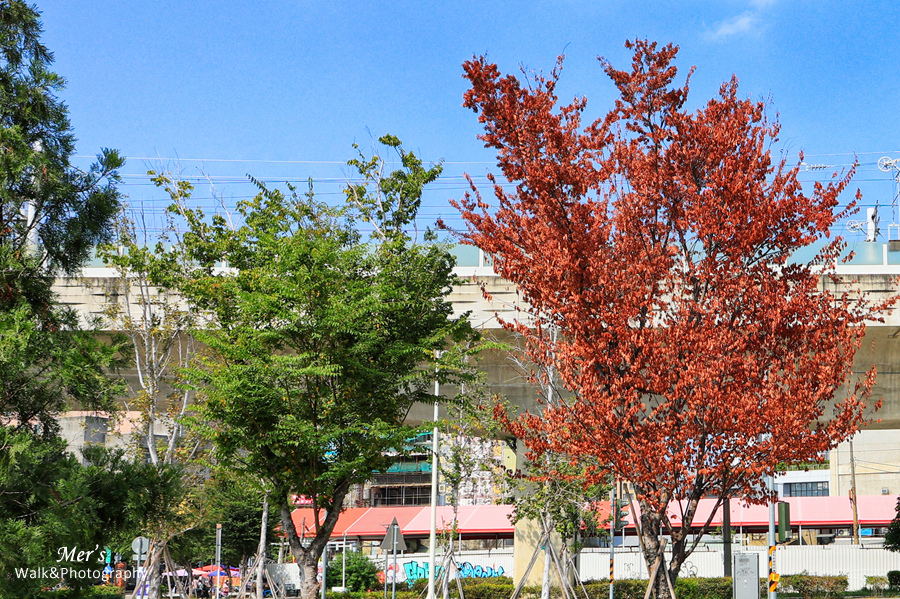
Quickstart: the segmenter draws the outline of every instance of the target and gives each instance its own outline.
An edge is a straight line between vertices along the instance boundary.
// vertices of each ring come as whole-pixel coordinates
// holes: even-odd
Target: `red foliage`
[[[685,500],[687,523],[700,496],[726,494],[757,501],[766,499],[761,477],[773,473],[776,463],[812,461],[856,431],[866,417],[866,402],[876,372],[854,378],[850,368],[868,319],[874,319],[893,302],[875,305],[863,296],[831,293],[819,283],[833,269],[843,241],[834,239],[810,264],[795,264],[788,259],[799,248],[828,237],[833,223],[855,209],[838,210],[838,195],[849,183],[853,170],[805,193],[794,168],[770,156],[780,125],[767,117],[765,104],[739,98],[736,78],[722,85],[718,95],[696,112],[685,109],[689,86],[674,87],[676,47],[641,41],[626,44],[634,51],[631,71],[618,71],[601,59],[605,71],[620,91],[614,108],[603,118],[582,128],[583,98],[558,108],[554,91],[562,59],[549,77],[536,75],[524,83],[478,57],[463,64],[471,85],[463,104],[477,112],[486,132],[479,138],[498,151],[498,165],[514,191],[494,184],[494,207],[474,189],[456,204],[468,225],[459,237],[492,255],[496,273],[515,283],[527,304],[519,321],[503,323],[523,335],[530,360],[555,369],[573,398],[507,423],[532,451],[593,456],[614,475],[634,482],[644,511],[678,544],[683,532],[672,530],[663,511],[672,499]],[[557,342],[550,341],[553,328],[560,332]]]

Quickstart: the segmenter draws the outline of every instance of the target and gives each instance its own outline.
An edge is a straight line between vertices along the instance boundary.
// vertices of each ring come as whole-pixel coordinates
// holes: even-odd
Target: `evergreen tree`
[[[0,2],[0,418],[19,429],[38,422],[44,435],[51,435],[55,429],[54,415],[70,400],[89,407],[108,408],[121,388],[103,375],[103,369],[114,364],[114,348],[90,335],[77,332],[78,322],[75,313],[60,306],[50,288],[56,275],[73,274],[84,264],[96,244],[108,238],[110,224],[119,206],[117,170],[123,163],[115,151],[103,150],[96,163],[85,172],[69,164],[75,143],[65,105],[56,97],[65,80],[48,69],[54,57],[40,42],[41,25],[37,9],[17,0],[4,0]]]
[[[69,163],[75,144],[65,105],[57,97],[65,81],[49,69],[54,56],[40,43],[41,25],[38,10],[22,1],[0,0],[0,557],[0,596],[26,596],[55,581],[17,577],[12,568],[67,565],[57,561],[61,547],[90,551],[113,531],[127,528],[130,476],[123,474],[133,466],[117,455],[87,451],[88,468],[65,451],[65,442],[57,436],[56,415],[69,405],[109,410],[123,386],[104,373],[117,365],[116,346],[81,328],[75,311],[61,306],[50,287],[57,276],[75,274],[89,257],[93,247],[108,236],[110,223],[119,206],[116,169],[123,163],[115,151],[103,150],[94,165],[84,172]]]

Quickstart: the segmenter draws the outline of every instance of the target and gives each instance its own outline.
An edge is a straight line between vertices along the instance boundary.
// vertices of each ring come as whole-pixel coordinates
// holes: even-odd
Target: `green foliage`
[[[23,1],[7,0],[0,10],[0,415],[22,430],[34,426],[47,438],[56,432],[53,416],[68,404],[77,403],[93,409],[111,409],[114,396],[122,391],[122,385],[105,377],[104,370],[118,367],[114,345],[105,344],[90,333],[81,331],[74,312],[59,305],[50,288],[57,273],[73,274],[85,262],[94,246],[109,237],[109,225],[119,206],[117,170],[123,163],[114,151],[104,150],[90,170],[81,172],[68,163],[75,146],[65,105],[56,98],[65,81],[49,69],[53,56],[40,42],[41,26],[38,13]]]
[[[64,451],[66,443],[57,436],[56,415],[68,406],[112,412],[125,384],[106,376],[120,365],[121,338],[105,339],[82,327],[74,311],[61,305],[51,290],[55,276],[76,275],[97,244],[111,239],[111,224],[120,206],[117,169],[124,163],[114,150],[102,150],[96,162],[84,172],[69,163],[76,145],[64,105],[58,98],[65,81],[49,69],[53,55],[40,43],[41,25],[36,9],[19,0],[0,2],[0,416],[3,420],[0,441],[0,596],[29,597],[53,581],[12,576],[11,568],[77,565],[57,561],[61,549],[93,551],[108,544],[124,550],[126,536],[141,530],[161,514],[176,511],[179,472],[126,461],[121,454],[88,448],[84,453],[85,466]]]
[[[875,596],[879,596],[883,594],[884,590],[888,588],[888,578],[885,576],[874,576],[869,575],[865,576],[866,586]]]
[[[847,589],[848,580],[846,575],[826,576],[811,575],[805,572],[798,574],[780,576],[779,587],[780,591],[797,593],[805,599],[834,597],[842,594]]]
[[[0,148],[0,230],[4,231],[2,243],[12,256],[37,255],[39,268],[52,272],[58,269],[72,273],[87,259],[94,246],[108,236],[108,225],[118,208],[117,169],[124,163],[114,150],[103,150],[94,165],[86,172],[77,170],[68,163],[76,145],[65,106],[57,97],[66,81],[48,69],[54,56],[40,42],[41,26],[38,13],[24,1],[10,0],[3,3],[0,13]],[[23,271],[28,272],[30,267],[23,265]]]
[[[65,567],[75,569],[95,566],[100,553],[95,549],[107,546],[124,553],[134,535],[141,529],[141,522],[153,514],[147,511],[153,497],[164,492],[163,480],[153,476],[158,470],[147,465],[126,460],[121,452],[109,451],[101,447],[87,447],[84,451],[85,466],[65,451],[65,442],[57,437],[43,439],[26,432],[0,428],[0,447],[5,447],[0,475],[0,507],[3,517],[0,521],[0,597],[10,596],[29,597],[47,585],[48,580],[14,576],[15,568]],[[64,559],[63,548],[93,551],[91,564]],[[78,587],[88,581],[72,580],[71,585]]]
[[[466,599],[493,599],[499,597],[509,597],[513,589],[512,579],[505,577],[495,577],[491,578],[462,578],[464,595]],[[452,582],[449,586],[452,595],[458,596],[458,591],[455,584]]]
[[[345,552],[337,555],[328,562],[327,579],[327,588],[341,586],[343,578],[343,564],[346,559],[346,589],[351,592],[358,592],[375,589],[380,586],[377,575],[378,569],[374,563],[362,553],[356,552]]]
[[[900,590],[900,570],[892,570],[887,572],[887,578],[890,591],[896,591]]]
[[[40,594],[40,599],[125,599],[125,593],[115,586],[101,585],[103,586],[94,586],[77,589],[70,589],[51,591],[47,591]]]
[[[573,540],[578,532],[587,535],[602,535],[607,534],[591,509],[585,509],[585,505],[605,500],[608,496],[608,486],[600,484],[585,485],[583,476],[590,461],[548,453],[538,461],[529,461],[526,475],[513,478],[511,483],[521,488],[513,513],[514,522],[526,518],[542,521],[547,517],[555,530],[566,543]]]
[[[339,209],[316,200],[312,188],[304,195],[288,184],[286,193],[259,185],[259,195],[238,205],[236,218],[209,217],[189,204],[189,187],[174,188],[171,212],[185,219],[188,229],[180,243],[191,266],[179,289],[211,324],[197,335],[209,351],[187,375],[201,399],[188,423],[213,446],[213,460],[234,471],[261,479],[284,526],[289,527],[290,493],[308,496],[320,517],[310,546],[291,545],[297,561],[315,564],[350,488],[390,465],[389,450],[401,447],[415,431],[402,422],[413,403],[433,400],[434,354],[448,342],[473,336],[466,320],[455,318],[447,296],[452,288],[454,259],[444,244],[418,244],[405,230],[414,220],[423,185],[438,175],[439,168],[426,169],[417,158],[400,150],[391,137],[388,149],[400,151],[403,168],[382,177],[383,158],[354,163],[365,180],[347,193],[352,205]],[[376,231],[368,244],[356,224],[361,220]],[[171,188],[174,184],[161,174],[156,181]],[[444,371],[439,376],[448,381],[456,374]]]
[[[61,307],[51,295],[48,283],[43,304],[39,309],[20,298],[15,304],[0,305],[0,415],[12,419],[10,426],[19,430],[31,430],[49,438],[57,432],[56,415],[69,404],[108,411],[114,407],[114,399],[125,389],[123,384],[107,377],[103,370],[118,368],[122,363],[116,354],[122,339],[116,337],[110,345],[90,332],[79,331],[77,319],[72,310]],[[0,244],[0,263],[3,259],[3,248]]]
[[[728,578],[688,578],[675,580],[676,596],[680,599],[732,599],[732,580]],[[513,579],[506,577],[495,578],[462,578],[463,588],[466,599],[509,599],[514,588]],[[638,579],[615,580],[614,589],[614,599],[643,599],[647,586],[647,581]],[[609,580],[585,581],[584,587],[589,599],[609,599]],[[380,599],[382,593],[346,593],[344,594],[329,594],[330,599]],[[397,597],[421,597],[427,581],[420,579],[405,596],[398,590]],[[541,586],[529,586],[524,588],[521,595],[522,599],[539,599],[541,595]],[[562,595],[559,586],[551,587],[550,598],[561,599]],[[451,597],[458,597],[458,591],[455,583],[450,583],[449,588]],[[581,591],[576,587],[577,596],[584,597]]]
[[[329,590],[326,594],[326,599],[383,599],[383,591],[377,592],[367,592],[363,591],[357,592],[347,592],[337,593]],[[396,593],[396,599],[421,599],[421,595],[413,591],[401,589],[404,587],[398,586]]]
[[[493,597],[510,597],[514,587],[512,578],[502,576],[487,578],[466,577],[460,578],[466,599],[489,599]],[[420,578],[412,585],[411,590],[421,595],[425,593],[428,582],[427,578]],[[457,583],[453,580],[447,585],[451,596],[459,597]],[[524,587],[522,596],[528,596],[537,588],[537,595],[540,596],[540,587]]]
[[[183,287],[186,296],[213,315],[218,327],[197,335],[211,350],[210,359],[190,374],[202,389],[201,419],[218,425],[200,429],[215,445],[217,458],[227,465],[264,476],[280,494],[296,493],[317,498],[317,505],[328,509],[348,485],[366,480],[374,470],[387,468],[386,450],[401,446],[413,430],[399,425],[411,403],[427,399],[427,381],[417,366],[453,332],[449,304],[441,301],[451,277],[452,260],[432,248],[402,248],[389,243],[373,250],[359,242],[359,235],[337,210],[297,196],[264,189],[260,196],[239,206],[246,225],[234,232],[218,231],[202,246],[198,235],[191,250],[198,259],[211,260],[216,246],[224,250],[214,257],[235,270],[233,276],[204,276],[199,272]]]
[[[680,599],[731,599],[732,595],[732,578],[680,578],[675,581],[676,596]]]
[[[237,566],[254,555],[258,548],[262,515],[263,493],[255,486],[231,473],[217,470],[211,479],[205,482],[202,491],[203,517],[198,526],[169,542],[170,552],[177,563],[215,563],[215,549],[216,523],[222,523],[222,564]],[[267,544],[276,542],[275,519],[270,516],[267,531]]]
[[[893,519],[889,525],[884,537],[884,548],[890,551],[896,552],[900,551],[900,499],[899,497],[895,509],[896,513]],[[897,586],[892,584],[892,588],[900,588],[900,580],[898,580]]]

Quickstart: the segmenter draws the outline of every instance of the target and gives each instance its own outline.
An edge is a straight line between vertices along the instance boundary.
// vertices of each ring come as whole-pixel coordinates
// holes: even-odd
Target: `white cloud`
[[[761,24],[760,18],[757,14],[749,12],[745,12],[731,19],[718,23],[713,30],[707,34],[708,38],[714,40],[721,40],[736,35],[751,34],[756,33]]]

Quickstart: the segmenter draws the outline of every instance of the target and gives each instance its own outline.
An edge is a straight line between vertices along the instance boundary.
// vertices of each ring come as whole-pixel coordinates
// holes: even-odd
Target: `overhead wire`
[[[802,183],[828,182],[832,180],[831,173],[845,171],[855,165],[859,176],[854,177],[853,183],[880,184],[893,184],[893,178],[882,173],[877,176],[868,173],[878,172],[878,161],[860,160],[861,156],[875,156],[900,155],[900,150],[804,154],[799,177]],[[252,199],[257,193],[241,191],[242,186],[255,186],[246,173],[234,174],[204,172],[201,167],[196,165],[197,173],[179,172],[174,178],[194,184],[196,188],[209,184],[213,189],[213,195],[196,195],[191,199],[204,210],[233,209],[238,202]],[[462,224],[461,216],[436,194],[457,192],[461,195],[471,190],[470,181],[477,187],[493,187],[486,174],[471,175],[464,172],[445,173],[427,188],[418,220],[421,226],[427,226],[434,219],[442,217],[452,226]],[[159,170],[166,170],[165,165],[177,165],[183,163],[282,165],[349,168],[346,160],[267,159],[203,158],[128,156],[125,161],[148,161],[160,164]],[[286,183],[299,186],[312,180],[316,195],[326,199],[344,196],[343,187],[355,180],[345,172],[339,175],[319,172],[312,176],[284,173],[280,175],[254,176],[254,180],[266,184],[278,185]],[[139,205],[153,214],[163,214],[171,200],[162,189],[157,194],[133,193],[130,199],[132,205]],[[150,189],[158,187],[145,171],[121,173],[120,187],[129,196],[128,190]],[[494,161],[460,161],[440,161],[441,165],[455,167],[497,165]],[[860,209],[886,205],[871,198],[869,193],[866,202],[857,204]],[[801,159],[798,153],[792,153],[784,156],[789,162]],[[388,168],[400,167],[399,161],[387,159]],[[501,180],[497,181],[501,188],[511,188],[515,185]],[[846,158],[826,165],[823,159]],[[837,226],[839,230],[852,232],[843,223]],[[94,156],[76,155],[76,158],[94,160]]]

